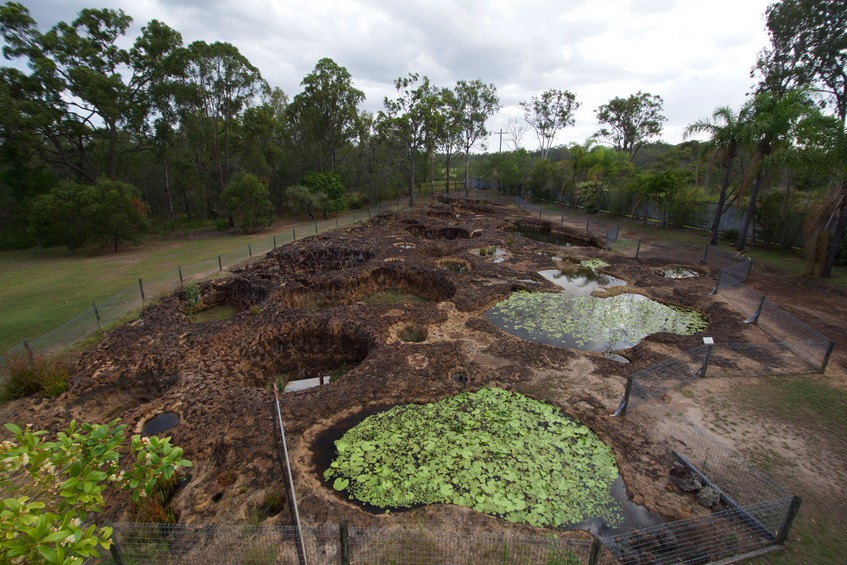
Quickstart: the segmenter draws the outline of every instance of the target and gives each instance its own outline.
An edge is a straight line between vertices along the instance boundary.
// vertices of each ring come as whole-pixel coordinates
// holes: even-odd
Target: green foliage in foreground
[[[336,441],[338,456],[324,474],[335,489],[347,492],[351,498],[382,508],[397,508],[423,504],[446,503],[461,505],[514,522],[539,526],[554,527],[581,522],[593,517],[601,517],[615,525],[620,519],[609,490],[618,475],[613,452],[590,429],[566,417],[554,406],[505,390],[485,388],[477,392],[465,393],[427,405],[403,405],[369,417]]]
[[[46,441],[46,430],[33,431],[29,424],[24,430],[11,422],[4,425],[14,438],[0,443],[0,491],[3,495],[0,511],[0,554],[4,563],[22,564],[46,563],[68,565],[80,565],[89,558],[100,556],[97,547],[110,548],[112,528],[92,524],[93,514],[102,511],[106,490],[113,489],[130,490],[135,504],[151,496],[160,481],[172,481],[180,467],[191,467],[191,462],[183,458],[183,449],[170,445],[170,438],[132,436],[128,450],[124,445],[126,426],[115,420],[106,425],[71,422],[68,428],[58,433],[54,441]],[[130,462],[123,471],[119,463],[125,454]]]
[[[501,329],[527,339],[567,347],[583,348],[598,343],[608,343],[611,349],[628,347],[653,333],[667,332],[683,335],[690,335],[703,331],[708,323],[698,312],[665,305],[636,294],[622,294],[608,298],[597,298],[593,296],[568,296],[563,294],[515,292],[508,299],[497,304],[486,314],[486,318],[497,324]]]

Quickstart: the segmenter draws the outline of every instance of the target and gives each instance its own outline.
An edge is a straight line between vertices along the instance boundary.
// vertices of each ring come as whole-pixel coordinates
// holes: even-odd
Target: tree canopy
[[[666,118],[662,115],[663,107],[663,101],[660,96],[639,92],[626,98],[616,97],[606,104],[600,106],[596,111],[597,118],[600,123],[609,126],[600,129],[594,137],[608,141],[617,149],[628,153],[632,160],[646,140],[660,135]]]

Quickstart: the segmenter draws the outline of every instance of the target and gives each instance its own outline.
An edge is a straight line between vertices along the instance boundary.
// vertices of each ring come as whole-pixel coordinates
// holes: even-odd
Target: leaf
[[[338,491],[341,491],[347,488],[349,484],[349,480],[344,478],[339,477],[334,480],[333,484],[333,488]]]

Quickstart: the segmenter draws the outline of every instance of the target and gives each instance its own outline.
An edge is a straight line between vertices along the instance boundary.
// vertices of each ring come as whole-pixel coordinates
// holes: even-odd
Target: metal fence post
[[[702,263],[706,263],[710,245],[708,243],[705,248],[704,254],[702,259],[701,261]]]
[[[758,307],[755,313],[743,322],[746,324],[757,324],[766,300],[765,296],[761,296]]]
[[[349,537],[348,526],[346,523],[340,523],[340,542],[341,564],[344,565],[350,565],[349,541]]]
[[[23,339],[21,343],[25,350],[26,350],[29,362],[31,365],[34,361],[34,357],[32,349],[29,343],[26,339]]]
[[[296,241],[296,230],[294,227],[292,230],[293,237],[293,241]]]
[[[639,238],[637,241],[637,245],[635,254],[635,258],[638,259],[639,257],[641,242],[641,241]]]
[[[602,548],[602,542],[597,538],[592,539],[592,543],[589,556],[588,565],[597,565],[599,562],[600,553]]]
[[[621,402],[612,415],[614,417],[622,416],[626,416],[628,408],[631,392],[633,381],[633,376],[629,376],[627,380],[624,397]]]
[[[98,327],[102,331],[103,327],[100,314],[95,302],[94,304],[92,301],[92,305],[95,316],[98,326]]]
[[[799,510],[802,501],[800,497],[793,495],[788,512],[781,528],[774,542],[779,545],[783,545],[786,541],[793,522]]]
[[[564,216],[562,213],[560,221],[560,225],[563,225]]]
[[[723,270],[719,271],[719,272],[715,287],[713,289],[710,294],[715,296],[718,292],[720,286],[721,280],[722,274],[723,276]]]
[[[114,562],[118,565],[124,565],[124,561],[118,544],[116,540],[112,536],[110,548],[110,553]]]
[[[696,377],[705,377],[710,361],[712,354],[713,347],[714,343],[714,339],[711,337],[704,337],[703,340],[704,344],[706,344],[707,348],[705,356],[703,363],[701,367],[695,374]]]
[[[318,234],[318,227],[316,221],[315,224],[315,234]]]
[[[253,255],[252,252],[252,248],[250,244],[248,244],[248,254],[251,259]]]
[[[835,342],[830,340],[827,351],[821,364],[820,373],[824,373],[826,369],[834,348]]]
[[[145,295],[142,281],[143,277],[138,279],[138,283],[142,300],[142,303],[146,302],[145,301]]]
[[[181,266],[178,266],[178,273],[181,287],[185,285],[184,284],[183,274],[181,270]]]
[[[277,246],[276,237],[274,234],[273,239],[273,248],[274,250]]]
[[[223,269],[222,266],[222,255],[218,255],[219,272],[220,271],[221,273]]]

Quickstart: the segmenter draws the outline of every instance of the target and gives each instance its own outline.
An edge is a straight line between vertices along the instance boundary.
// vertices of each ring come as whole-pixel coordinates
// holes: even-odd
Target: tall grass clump
[[[56,356],[37,356],[30,360],[23,358],[17,358],[9,359],[9,376],[7,381],[0,386],[0,396],[4,401],[23,397],[38,393],[47,398],[58,396],[68,388],[68,381],[71,375],[71,363],[67,358]]]

